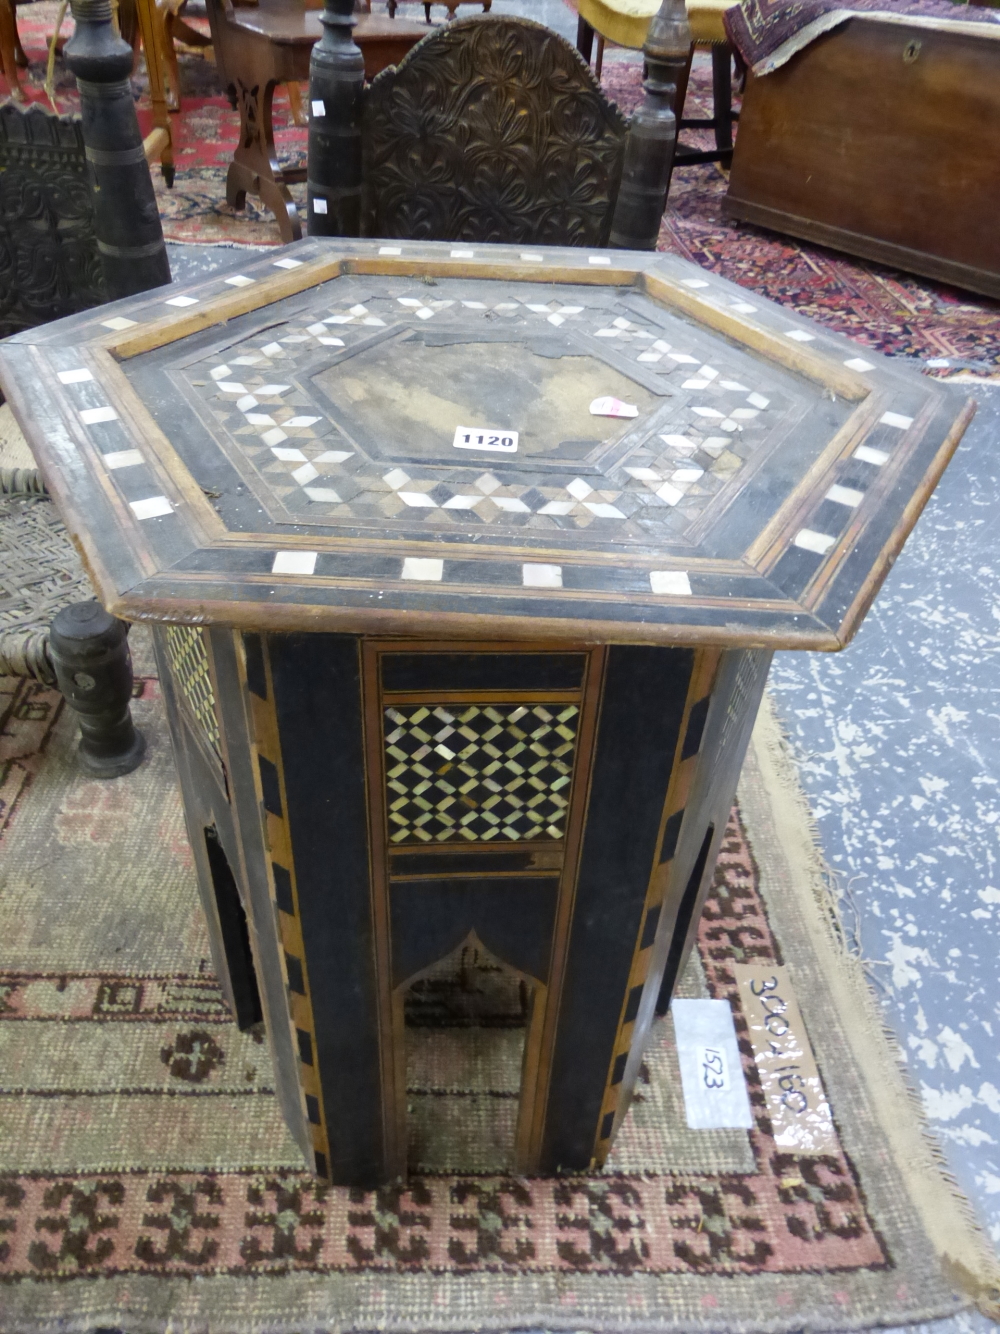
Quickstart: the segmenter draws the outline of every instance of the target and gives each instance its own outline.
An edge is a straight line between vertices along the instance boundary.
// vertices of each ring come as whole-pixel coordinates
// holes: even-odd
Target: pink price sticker
[[[638,407],[611,396],[595,398],[590,405],[590,414],[615,418],[633,418],[638,416]]]

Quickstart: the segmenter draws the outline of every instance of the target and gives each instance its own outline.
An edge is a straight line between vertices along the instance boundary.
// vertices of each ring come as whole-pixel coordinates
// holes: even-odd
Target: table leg
[[[236,89],[241,121],[241,138],[227,175],[226,190],[227,202],[237,210],[244,208],[247,193],[256,194],[276,216],[283,243],[301,239],[302,231],[296,206],[287,188],[287,178],[278,161],[273,132],[272,113],[273,95],[278,81],[272,78],[263,81],[263,93],[260,82],[249,87],[237,77]]]

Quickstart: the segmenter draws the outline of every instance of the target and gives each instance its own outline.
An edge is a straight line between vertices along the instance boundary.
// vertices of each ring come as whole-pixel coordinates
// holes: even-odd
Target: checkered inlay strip
[[[393,844],[442,842],[463,839],[471,842],[563,838],[568,807],[579,712],[577,705],[499,705],[386,707],[385,711],[385,751],[389,839]]]
[[[184,696],[193,714],[216,753],[221,753],[221,742],[216,713],[207,652],[201,630],[186,626],[169,626],[166,631],[166,646],[171,672],[175,686]]]

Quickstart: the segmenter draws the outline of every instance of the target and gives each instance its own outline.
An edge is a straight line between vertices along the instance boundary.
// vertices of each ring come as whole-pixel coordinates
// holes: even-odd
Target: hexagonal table
[[[249,262],[244,272],[153,292],[24,334],[0,346],[0,378],[108,609],[153,626],[192,843],[218,971],[241,1025],[265,1018],[286,1117],[315,1171],[338,1182],[370,1184],[406,1171],[407,1119],[405,998],[409,987],[469,941],[521,982],[527,1019],[514,1160],[521,1172],[579,1169],[603,1160],[627,1108],[653,1013],[664,1009],[690,944],[774,648],[836,650],[850,639],[959,439],[972,410],[953,389],[886,360],[671,256],[652,254],[313,240]]]

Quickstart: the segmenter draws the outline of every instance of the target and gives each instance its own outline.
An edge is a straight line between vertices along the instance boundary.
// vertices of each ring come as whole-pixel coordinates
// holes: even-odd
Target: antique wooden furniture
[[[168,49],[176,68],[172,37],[168,45],[162,17],[158,11],[155,0],[135,0],[137,24],[145,54],[153,128],[143,141],[143,148],[147,163],[159,158],[163,178],[168,188],[173,186],[175,172],[172,131],[164,81],[164,69],[169,67],[167,56]]]
[[[777,71],[748,81],[724,213],[728,218],[748,221],[992,296],[1000,296],[1000,232],[997,227],[997,153],[1000,142],[1000,32],[996,25],[860,14],[802,49]]]
[[[678,129],[712,129],[716,142],[716,151],[698,150],[682,143],[677,144],[674,166],[701,162],[730,160],[733,145],[732,124],[739,116],[732,109],[732,49],[723,25],[722,15],[733,0],[686,0],[686,10],[691,32],[691,51],[702,45],[711,49],[713,69],[713,117],[683,117],[687,86],[687,69],[679,85],[677,100]],[[597,39],[595,74],[601,78],[605,40],[627,48],[642,49],[646,40],[650,24],[660,7],[660,0],[578,0],[578,26],[577,47],[589,64],[594,51],[595,34]]]
[[[0,337],[85,308],[106,299],[170,282],[170,273],[155,198],[126,75],[131,65],[131,49],[111,31],[109,6],[79,4],[77,34],[65,49],[68,62],[81,79],[82,118],[58,117],[35,105],[25,111],[9,102],[0,108]]]
[[[448,12],[448,21],[453,20],[460,5],[464,3],[479,3],[480,0],[424,0],[424,10],[427,23],[431,23],[432,4],[439,3],[445,5]],[[395,18],[397,7],[397,0],[387,0],[387,10],[390,18]],[[491,10],[492,0],[481,0],[483,12],[488,14]]]
[[[81,315],[0,345],[0,379],[109,611],[153,626],[190,832],[219,975],[242,1025],[264,1017],[285,1114],[311,1166],[336,1181],[370,1184],[406,1171],[405,995],[416,978],[471,939],[524,983],[528,1012],[515,1158],[521,1172],[577,1170],[602,1161],[628,1106],[650,1023],[684,960],[723,831],[773,649],[837,650],[851,638],[959,439],[973,409],[954,388],[854,345],[669,254],[313,238],[219,276]]]
[[[672,104],[690,46],[682,0],[664,0],[644,47],[648,65],[644,102],[627,123],[569,43],[549,29],[525,19],[487,15],[454,22],[433,32],[399,64],[364,88],[359,52],[353,41],[349,0],[326,0],[324,40],[314,48],[310,81],[309,228],[311,234],[655,248],[677,134]]]
[[[244,206],[247,192],[258,196],[275,215],[285,242],[301,238],[301,222],[287,185],[306,178],[305,168],[281,168],[274,141],[271,112],[274,90],[282,82],[291,86],[310,77],[310,52],[322,33],[320,16],[298,4],[287,4],[280,0],[263,0],[254,8],[235,8],[230,0],[207,0],[214,47],[227,81],[233,85],[241,120],[240,139],[227,175],[226,202],[238,209]],[[373,78],[385,65],[397,62],[426,32],[425,26],[402,20],[392,22],[381,16],[365,16],[359,20],[357,38],[363,52],[363,76]]]
[[[159,63],[153,58],[149,68],[150,97],[155,129],[143,140],[147,162],[159,157],[164,178],[169,186],[173,183],[174,170],[171,133],[165,100],[162,91],[162,76]],[[18,76],[18,67],[27,68],[28,60],[18,36],[16,21],[16,0],[0,0],[0,73],[7,81],[11,99],[22,104],[25,100]],[[118,0],[117,12],[120,26],[134,51],[137,47],[140,34],[148,56],[158,50],[156,34],[157,27],[154,0]]]
[[[10,96],[19,102],[25,99],[19,82],[18,67],[27,68],[28,61],[18,34],[16,20],[16,0],[0,0],[0,73],[7,83]]]
[[[84,309],[106,299],[104,276],[97,244],[82,127],[79,118],[57,116],[36,105],[25,112],[10,102],[0,107],[0,337]]]
[[[25,676],[60,688],[81,725],[79,761],[91,778],[112,778],[131,771],[143,759],[144,743],[131,720],[132,671],[127,643],[127,628],[88,597],[87,580],[37,469],[0,467],[0,676]],[[10,716],[0,707],[0,732],[6,727]]]
[[[132,48],[113,30],[110,0],[71,0],[76,30],[64,50],[65,61],[77,78],[81,107],[81,118],[94,216],[94,229],[108,296],[114,298],[168,283],[171,276],[157,204],[131,90]]]

